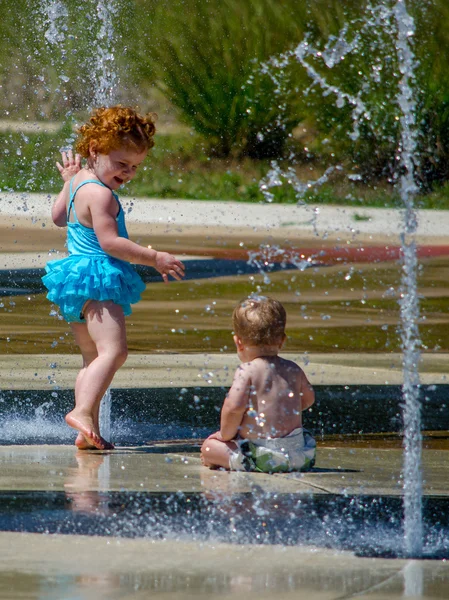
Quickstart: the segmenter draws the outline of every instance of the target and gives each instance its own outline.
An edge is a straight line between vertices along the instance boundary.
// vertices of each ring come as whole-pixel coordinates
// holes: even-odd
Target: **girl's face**
[[[126,149],[113,150],[108,154],[101,154],[91,150],[92,164],[92,170],[101,182],[108,186],[110,189],[115,190],[120,186],[132,180],[136,173],[137,168],[147,156],[147,151],[137,152]]]

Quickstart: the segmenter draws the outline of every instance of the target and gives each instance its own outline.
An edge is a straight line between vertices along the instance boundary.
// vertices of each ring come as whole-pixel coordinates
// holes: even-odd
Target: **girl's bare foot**
[[[83,434],[79,433],[75,441],[75,445],[78,449],[82,450],[93,449],[98,449],[94,445],[87,441]],[[102,438],[105,444],[106,444],[104,449],[108,450],[110,449],[114,449],[114,445],[112,443],[108,442]]]
[[[82,450],[91,449],[96,449],[96,447],[87,441],[83,434],[79,433],[75,441],[75,445],[78,449]]]
[[[81,440],[79,434],[75,443],[79,449],[83,449],[94,448],[102,450],[108,449],[112,449],[113,445],[103,439],[94,426],[93,420],[90,416],[78,413],[77,413],[76,408],[66,415],[65,420],[69,426],[79,431],[84,440]]]

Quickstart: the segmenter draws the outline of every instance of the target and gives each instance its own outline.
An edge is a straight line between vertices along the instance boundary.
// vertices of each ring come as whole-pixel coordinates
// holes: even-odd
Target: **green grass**
[[[144,197],[191,199],[208,200],[231,200],[245,202],[263,202],[264,198],[259,188],[260,181],[267,173],[270,167],[269,161],[249,159],[222,159],[210,157],[199,135],[183,133],[168,135],[157,134],[155,147],[131,184],[123,188],[122,194]],[[31,134],[0,133],[0,144],[4,150],[0,170],[0,187],[2,191],[15,191],[57,193],[62,185],[55,163],[60,159],[59,149],[68,145],[73,137],[69,129],[64,128],[56,134],[35,133]],[[400,207],[401,203],[394,189],[381,181],[371,185],[351,182],[343,175],[336,179],[316,190],[306,194],[305,201],[309,203],[349,205],[355,207]],[[430,208],[449,209],[449,184],[427,195],[418,197],[416,202],[417,208]],[[297,171],[302,181],[315,180],[324,170],[325,166],[313,162],[298,165]],[[272,188],[275,203],[296,203],[297,199],[291,186],[285,184],[278,188]]]

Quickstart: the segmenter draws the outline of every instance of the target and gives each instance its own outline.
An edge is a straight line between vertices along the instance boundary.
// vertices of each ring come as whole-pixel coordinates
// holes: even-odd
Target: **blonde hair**
[[[253,296],[242,301],[234,308],[232,319],[235,334],[244,342],[256,346],[269,346],[282,342],[285,334],[286,316],[286,312],[282,304],[278,301],[271,298],[260,296]]]
[[[138,152],[145,152],[154,146],[154,136],[156,129],[154,124],[156,115],[150,114],[143,116],[137,113],[135,109],[118,105],[111,107],[101,107],[93,111],[89,121],[78,129],[79,138],[76,144],[76,151],[84,158],[90,158],[90,145],[93,140],[96,145],[96,152],[103,154],[107,154],[122,147]]]

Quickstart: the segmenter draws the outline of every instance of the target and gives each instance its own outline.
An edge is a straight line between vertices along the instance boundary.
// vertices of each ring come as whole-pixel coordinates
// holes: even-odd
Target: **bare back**
[[[250,362],[241,365],[228,395],[230,402],[234,393],[240,395],[242,402],[246,400],[247,408],[243,416],[239,432],[240,437],[248,439],[275,437],[284,437],[302,425],[301,411],[312,405],[314,401],[314,392],[303,370],[294,362],[277,356],[257,357]]]

